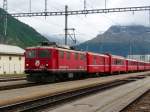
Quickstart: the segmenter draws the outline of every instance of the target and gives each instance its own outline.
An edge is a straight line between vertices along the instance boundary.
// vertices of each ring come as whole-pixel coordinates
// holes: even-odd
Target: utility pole
[[[129,50],[129,55],[133,56],[132,55],[132,40],[129,40],[129,45],[130,43],[129,47],[130,45]]]
[[[47,12],[47,0],[45,0],[45,12]]]
[[[6,15],[5,13],[4,20],[4,34],[6,37],[7,33],[7,14]],[[7,13],[7,4],[7,0],[3,0],[3,8],[5,12],[6,13]]]
[[[68,31],[68,6],[66,4],[65,9],[65,45],[67,45],[67,41]]]
[[[107,0],[105,0],[105,10],[107,6]]]
[[[71,37],[72,41],[76,44],[75,30],[75,28],[68,28],[68,6],[66,4],[65,9],[65,45],[67,45],[68,44],[67,39],[68,39],[68,35]],[[71,36],[68,32],[69,30],[73,31],[73,36],[72,38],[72,34]]]
[[[86,10],[86,0],[84,0],[84,10]]]
[[[45,0],[45,18],[46,20],[47,12],[47,0]]]
[[[7,10],[7,0],[3,0],[3,9],[6,10]]]
[[[150,25],[150,9],[149,11],[149,27]]]
[[[67,32],[71,39],[74,43],[75,45],[77,42],[75,32],[75,28],[69,28],[67,29],[68,31],[68,32]],[[72,34],[70,34],[69,31],[73,31],[72,32]]]
[[[31,0],[29,0],[29,11],[31,14]]]
[[[84,0],[84,9],[85,13],[86,13],[87,5],[87,4],[86,0]],[[86,14],[85,15],[86,18]]]

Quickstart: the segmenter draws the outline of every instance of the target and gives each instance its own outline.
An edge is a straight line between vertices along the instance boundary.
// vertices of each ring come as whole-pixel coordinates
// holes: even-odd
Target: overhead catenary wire
[[[87,11],[83,10],[72,11],[68,11],[68,15],[72,15],[87,14],[87,13],[90,14],[104,13],[119,12],[134,11],[138,11],[149,10],[150,7],[127,7],[123,8],[116,8],[104,9],[106,10],[102,9],[98,9],[86,10]],[[40,12],[40,15],[39,12],[35,13],[17,13],[21,15],[19,16],[18,17],[22,16],[21,17],[27,16],[26,17],[29,15],[30,16],[59,16],[64,15],[66,14],[62,11],[56,12],[48,12],[44,13],[45,11],[44,12]]]

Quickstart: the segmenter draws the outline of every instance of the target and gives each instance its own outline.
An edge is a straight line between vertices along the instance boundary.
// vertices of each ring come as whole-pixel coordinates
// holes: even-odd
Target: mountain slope
[[[12,17],[9,14],[8,16],[7,33],[6,37],[4,34],[4,16],[1,15],[5,12],[1,9],[0,10],[0,43],[7,44],[15,45],[19,46],[23,48],[30,46],[34,46],[39,44],[39,42],[44,41],[48,41],[45,37],[40,34],[35,30],[29,26]]]
[[[95,38],[79,45],[78,47],[81,49],[96,52],[106,53],[106,52],[114,54],[119,55],[125,56],[129,54],[141,54],[150,53],[150,27],[140,26],[113,26],[109,28],[104,34],[100,34]]]

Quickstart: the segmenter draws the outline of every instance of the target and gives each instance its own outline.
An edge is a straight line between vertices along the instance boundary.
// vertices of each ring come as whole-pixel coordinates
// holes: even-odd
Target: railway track
[[[0,82],[0,91],[8,90],[15,89],[23,88],[28,87],[36,86],[43,85],[47,85],[48,83],[43,84],[45,83],[34,83],[28,82],[25,80],[22,79],[20,80],[6,81]],[[137,77],[136,76],[134,77],[130,77],[130,81],[131,80],[138,78],[142,78],[146,75],[141,75]],[[128,78],[127,80],[129,80]]]
[[[25,102],[22,102],[18,104],[0,107],[0,111],[6,112],[11,111],[28,111],[35,110],[33,111],[39,110],[43,106],[56,104],[56,102],[59,103],[64,102],[66,100],[71,100],[78,97],[78,98],[82,96],[82,95],[86,96],[84,95],[90,95],[88,94],[92,93],[108,89],[114,87],[127,83],[127,79],[126,81],[121,80],[123,81],[112,82],[107,84],[97,85],[99,86],[90,87],[86,88],[73,91],[71,91],[59,94],[53,96],[49,96],[33,100]]]
[[[41,84],[30,83],[26,82],[22,82],[18,81],[20,82],[16,81],[14,83],[10,83],[10,81],[7,86],[7,84],[5,85],[0,86],[0,91],[8,90],[15,89],[23,88],[28,87],[40,85]],[[0,82],[0,84],[1,84],[1,83]]]
[[[1,102],[0,101],[1,106],[0,107],[0,111],[6,112],[13,111],[27,111],[35,109],[39,109],[46,105],[51,105],[55,104],[59,102],[62,102],[74,99],[75,98],[79,98],[83,96],[90,95],[88,94],[95,93],[101,91],[101,92],[105,90],[119,86],[127,83],[136,81],[137,80],[145,78],[144,74],[140,74],[142,75],[140,76],[129,77],[121,76],[125,78],[117,78],[112,80],[112,78],[110,78],[110,80],[101,81],[101,82],[97,80],[102,80],[100,79],[95,79],[96,81],[94,82],[90,82],[94,79],[88,79],[88,81],[74,81],[74,83],[69,82],[65,82],[63,86],[68,85],[69,86],[71,86],[72,83],[72,87],[63,87],[63,89],[61,88],[62,86],[61,84],[52,85],[51,83],[50,87],[46,87],[52,90],[49,93],[47,89],[46,89],[48,93],[43,95],[42,94],[43,93],[37,93],[35,94],[40,94],[41,97],[35,97],[35,96],[30,99],[28,98],[25,99],[27,100],[22,100],[18,102],[14,102],[14,103],[7,102],[7,104],[3,105],[1,104],[5,102],[5,100]],[[79,82],[81,83],[79,87]],[[32,95],[34,94],[32,93],[31,93]],[[88,82],[89,84],[86,83]],[[42,92],[42,87],[41,90]],[[9,101],[11,100],[6,100]],[[74,84],[74,88],[73,86]],[[40,88],[39,86],[38,88]]]
[[[4,82],[13,81],[26,80],[26,77],[0,77],[0,82]]]
[[[10,82],[12,81],[8,82],[0,82],[0,91],[9,90],[23,88],[36,86],[43,85],[48,85],[48,83],[36,83],[28,82],[25,80],[21,80],[23,81],[16,81]]]

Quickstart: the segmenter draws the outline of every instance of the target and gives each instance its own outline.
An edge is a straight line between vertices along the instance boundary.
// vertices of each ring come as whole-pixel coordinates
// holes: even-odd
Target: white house
[[[8,45],[0,44],[0,74],[20,74],[24,73],[24,54],[25,50],[21,48],[16,46]]]

